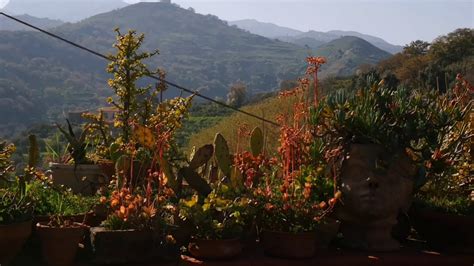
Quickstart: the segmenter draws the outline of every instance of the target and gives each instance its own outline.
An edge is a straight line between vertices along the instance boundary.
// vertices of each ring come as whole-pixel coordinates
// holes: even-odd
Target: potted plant
[[[52,217],[60,216],[63,219],[79,223],[84,223],[88,225],[93,225],[98,223],[94,221],[95,215],[93,211],[98,202],[98,196],[85,196],[72,193],[70,190],[55,186],[49,178],[39,173],[34,180],[30,181],[30,189],[32,196],[33,194],[38,203],[34,212],[34,218],[35,222],[49,222]]]
[[[91,227],[91,242],[93,249],[95,263],[112,264],[125,263],[145,261],[157,255],[153,253],[156,239],[155,236],[161,230],[163,230],[163,215],[166,211],[165,204],[167,198],[163,195],[157,196],[152,198],[150,194],[147,196],[143,196],[139,193],[124,187],[122,189],[113,191],[110,197],[101,199],[102,203],[107,203],[110,209],[110,213],[107,218],[100,227]]]
[[[314,256],[317,248],[328,244],[336,236],[338,229],[337,223],[329,219],[325,219],[325,215],[329,214],[341,195],[340,191],[334,194],[334,186],[332,180],[322,176],[324,175],[322,168],[314,169],[310,166],[302,166],[299,173],[293,171],[291,179],[280,176],[277,171],[265,177],[265,182],[255,190],[255,195],[259,208],[258,222],[262,246],[266,254],[273,256],[288,258],[308,258]]]
[[[94,195],[102,187],[108,183],[108,178],[103,173],[99,165],[94,164],[86,157],[87,151],[86,135],[88,126],[85,126],[85,128],[78,137],[76,135],[68,119],[67,121],[68,131],[64,130],[60,125],[57,125],[58,129],[68,141],[68,149],[70,156],[70,160],[66,163],[50,163],[50,171],[51,169],[53,183],[57,186],[63,185],[64,186],[71,189],[74,193],[79,193],[85,195]]]
[[[270,161],[270,167],[265,170],[259,182],[254,186],[253,192],[259,208],[258,222],[262,246],[266,254],[286,258],[308,258],[314,256],[318,246],[326,245],[336,236],[338,227],[337,223],[327,218],[342,195],[337,187],[335,174],[330,167],[337,155],[332,146],[326,144],[321,137],[313,135],[316,128],[309,123],[309,118],[311,105],[305,99],[305,93],[308,93],[309,87],[307,80],[301,80],[300,86],[294,90],[281,93],[281,97],[296,99],[293,108],[293,113],[283,115],[279,117],[280,129],[280,146],[278,150],[278,156]],[[247,170],[245,176],[257,172]]]
[[[49,222],[38,222],[36,225],[36,233],[39,237],[41,244],[42,255],[46,263],[51,266],[72,265],[74,261],[78,248],[79,244],[82,240],[87,229],[87,226],[81,223],[76,222],[72,219],[58,215],[59,216],[51,216]]]
[[[410,220],[419,235],[426,240],[431,247],[444,250],[468,252],[472,253],[474,249],[474,233],[471,229],[474,224],[473,184],[474,168],[472,167],[473,153],[474,117],[471,110],[471,115],[466,118],[467,125],[462,123],[452,128],[451,133],[444,141],[443,146],[448,147],[460,137],[465,139],[457,147],[457,160],[451,162],[451,166],[429,180],[416,192],[414,203],[409,213]],[[458,75],[454,91],[458,93],[463,92],[465,103],[472,108],[472,93],[474,89],[462,76]],[[440,150],[435,161],[452,160],[444,154],[444,150]]]
[[[183,98],[179,97],[167,100],[159,100],[158,95],[167,88],[162,81],[156,87],[148,86],[141,87],[136,84],[148,74],[159,74],[163,79],[165,74],[162,70],[150,71],[142,61],[158,53],[157,51],[150,53],[139,51],[145,35],[137,36],[134,30],[122,35],[117,28],[117,41],[114,45],[118,52],[111,56],[111,61],[106,70],[114,76],[107,82],[116,94],[106,101],[116,109],[113,124],[116,134],[109,142],[109,154],[115,162],[115,180],[111,184],[109,193],[101,199],[101,203],[108,205],[108,215],[102,226],[91,228],[91,240],[95,261],[99,263],[123,263],[147,260],[160,254],[160,247],[166,239],[164,235],[169,213],[175,208],[166,201],[176,193],[168,187],[178,188],[178,182],[173,178],[167,158],[172,158],[174,154],[172,149],[174,133],[178,129],[193,97]]]
[[[8,265],[11,261],[19,252],[31,233],[32,216],[34,208],[34,201],[29,193],[29,189],[24,179],[19,177],[12,180],[11,174],[13,171],[12,163],[10,158],[15,149],[14,145],[7,145],[7,143],[2,141],[0,144],[0,236],[0,264],[4,265]]]
[[[449,92],[443,95],[438,92],[404,87],[393,88],[385,85],[383,80],[377,80],[372,76],[368,76],[366,84],[354,92],[340,91],[332,93],[313,108],[311,122],[316,128],[315,134],[322,137],[324,141],[338,148],[339,159],[335,165],[341,185],[344,204],[337,207],[337,215],[341,220],[341,231],[344,236],[343,244],[350,247],[382,251],[397,250],[401,245],[391,237],[392,228],[396,224],[398,213],[408,211],[413,193],[422,184],[448,168],[450,163],[460,156],[455,148],[466,139],[466,132],[460,133],[449,146],[443,144],[453,127],[465,128],[462,124],[470,108],[468,102],[463,101],[465,93]]]
[[[188,246],[188,250],[193,257],[204,259],[228,259],[236,256],[240,254],[243,248],[242,237],[252,215],[251,199],[244,197],[240,197],[235,194],[230,192],[230,188],[224,184],[219,184],[208,196],[200,200],[198,194],[193,195],[191,199],[182,199],[179,204],[179,216],[185,222],[189,222],[192,226],[192,238]]]

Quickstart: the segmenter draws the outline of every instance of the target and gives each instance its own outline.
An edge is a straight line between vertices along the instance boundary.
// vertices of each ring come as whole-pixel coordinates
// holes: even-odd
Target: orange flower
[[[120,212],[121,214],[125,214],[126,212],[126,207],[122,205],[121,207],[120,205]]]
[[[120,201],[117,199],[113,199],[111,202],[111,207],[114,208],[119,205]]]
[[[327,207],[327,203],[323,201],[319,204],[319,208],[322,209],[326,208]]]
[[[101,204],[105,204],[107,202],[107,198],[104,196],[100,197],[100,200],[99,200]]]

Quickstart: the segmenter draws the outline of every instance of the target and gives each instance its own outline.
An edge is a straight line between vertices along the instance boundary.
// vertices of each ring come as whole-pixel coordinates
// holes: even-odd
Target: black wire
[[[197,96],[208,101],[215,103],[219,105],[233,110],[260,120],[266,122],[275,126],[281,126],[277,123],[269,120],[259,116],[251,113],[232,106],[216,100],[204,95],[199,92],[194,90],[188,89],[175,83],[169,81],[157,76],[149,74],[146,74],[147,77],[154,79],[181,90],[186,92]],[[50,32],[35,26],[31,24],[7,14],[1,11],[0,14],[4,16],[28,27],[32,28],[52,37],[58,39],[71,45],[77,48],[81,49],[97,56],[106,60],[111,61],[111,58],[105,55],[86,47],[69,40]]]

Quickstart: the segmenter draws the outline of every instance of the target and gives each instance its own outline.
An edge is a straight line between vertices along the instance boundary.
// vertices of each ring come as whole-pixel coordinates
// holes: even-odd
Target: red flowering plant
[[[297,233],[313,231],[317,228],[323,217],[331,212],[338,201],[341,197],[341,193],[337,188],[335,173],[330,166],[332,161],[340,155],[332,150],[320,138],[314,138],[315,126],[309,123],[311,104],[318,105],[317,81],[317,72],[321,64],[325,62],[325,58],[308,58],[309,65],[307,73],[310,77],[300,79],[300,85],[293,90],[283,92],[279,97],[298,97],[298,101],[294,104],[292,116],[282,115],[277,119],[280,124],[280,139],[279,156],[271,161],[270,171],[265,171],[261,180],[253,191],[260,210],[258,219],[261,227],[267,230]],[[305,94],[309,93],[311,77],[314,81],[314,100],[312,104],[304,100]]]

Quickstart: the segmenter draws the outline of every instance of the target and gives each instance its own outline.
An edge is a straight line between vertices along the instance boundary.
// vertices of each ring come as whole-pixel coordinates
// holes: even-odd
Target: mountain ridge
[[[50,29],[64,24],[64,22],[60,20],[55,20],[47,18],[40,18],[32,16],[27,14],[21,15],[15,15],[14,17],[31,24],[43,29]],[[13,31],[31,31],[35,29],[30,28],[10,19],[0,15],[0,30]]]
[[[349,76],[355,73],[358,68],[362,65],[374,65],[381,61],[381,60],[389,58],[391,54],[375,46],[364,39],[354,36],[344,36],[331,41],[318,48],[314,53],[317,55],[326,57],[327,63],[322,68],[322,78],[332,75],[341,77],[345,76]]]
[[[251,20],[245,20],[231,21],[230,23],[248,31],[257,34],[270,38],[276,38],[280,40],[305,46],[306,45],[312,48],[316,48],[320,45],[345,36],[353,36],[358,37],[367,41],[379,48],[393,54],[400,52],[403,47],[398,45],[391,44],[379,37],[361,33],[354,31],[333,30],[325,32],[312,30],[305,32],[300,31],[286,27],[284,27],[271,23],[272,27],[270,34],[261,29],[263,29],[267,23],[261,22],[253,19]],[[287,31],[292,29],[296,33],[291,35],[285,34],[277,35],[271,32]],[[245,24],[240,22],[245,21]]]

